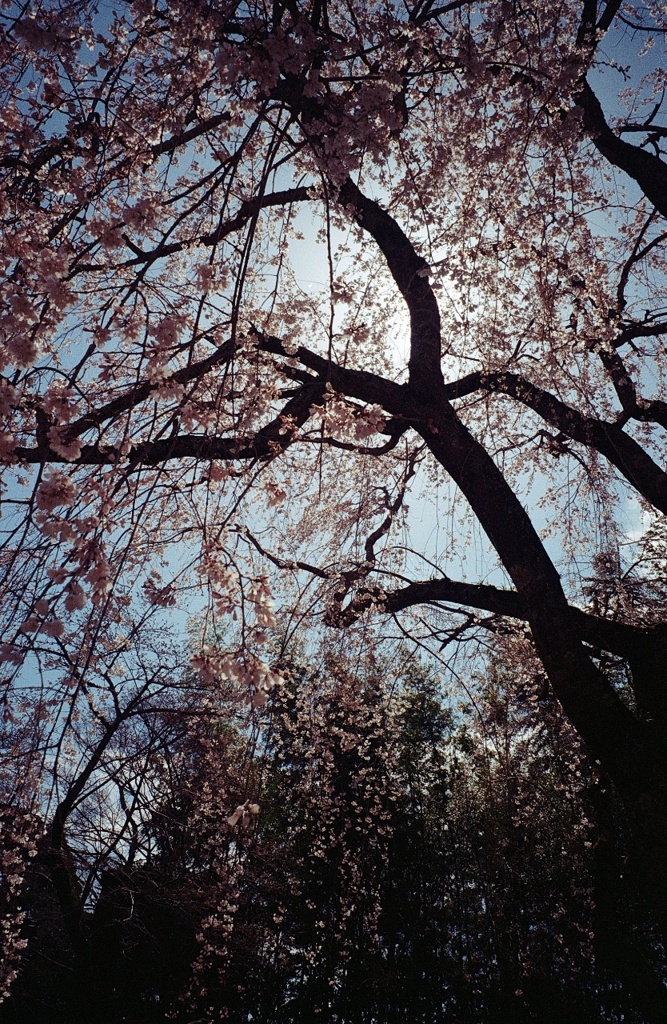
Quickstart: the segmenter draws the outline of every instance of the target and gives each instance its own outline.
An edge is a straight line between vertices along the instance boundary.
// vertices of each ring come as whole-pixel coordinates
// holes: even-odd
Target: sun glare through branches
[[[665,609],[667,230],[665,5],[579,0],[552,3],[322,0],[141,0],[113,3],[91,0],[4,1],[0,12],[0,432],[1,814],[10,838],[5,865],[7,986],[24,943],[18,898],[33,853],[50,876],[73,951],[92,950],[86,911],[109,884],[108,865],[146,860],[143,838],[170,753],[208,744],[190,723],[234,705],[217,750],[235,780],[191,813],[258,830],[254,778],[260,723],[294,682],[294,649],[317,661],[323,651],[361,721],[366,713],[355,668],[419,655],[448,684],[447,710],[497,724],[511,663],[535,713],[521,740],[564,732],[586,759],[591,802],[610,787],[633,875],[664,942],[667,920],[667,702]],[[636,969],[643,1019],[664,1019],[665,993]],[[209,914],[216,960],[232,934],[234,880],[221,915]],[[380,925],[369,903],[357,924],[372,945]],[[383,854],[368,867],[372,892],[389,860]],[[340,858],[353,899],[353,859],[347,846]],[[329,693],[320,670],[305,675]],[[229,839],[228,860],[245,856]]]

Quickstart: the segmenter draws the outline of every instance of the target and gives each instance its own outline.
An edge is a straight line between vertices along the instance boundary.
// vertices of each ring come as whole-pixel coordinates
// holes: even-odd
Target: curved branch
[[[444,578],[415,582],[386,594],[383,603],[387,611],[393,612],[403,610],[414,605],[432,602],[443,602],[469,606],[495,614],[527,621],[528,612],[519,593],[490,585],[467,583]],[[623,657],[629,657],[634,652],[636,645],[651,637],[667,643],[667,626],[644,627],[602,618],[569,604],[569,613],[581,638],[586,642]]]
[[[89,429],[96,427],[122,413],[135,408],[150,397],[158,388],[173,384],[185,384],[202,377],[212,369],[231,360],[237,346],[234,341],[230,340],[218,347],[214,353],[202,360],[191,364],[176,372],[165,381],[157,382],[146,381],[97,409],[86,414],[68,425],[63,432],[66,440],[74,439]]]
[[[426,393],[443,384],[441,365],[441,324],[438,304],[428,279],[429,267],[425,259],[417,254],[412,244],[394,219],[375,202],[364,195],[349,178],[339,191],[338,202],[350,207],[357,223],[371,235],[385,257],[390,271],[408,307],[411,326],[411,351],[408,365],[411,385]]]

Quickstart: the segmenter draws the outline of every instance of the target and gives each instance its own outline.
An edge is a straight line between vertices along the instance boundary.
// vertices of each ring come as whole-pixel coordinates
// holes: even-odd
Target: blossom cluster
[[[21,897],[30,860],[37,855],[37,846],[42,828],[34,815],[11,804],[0,805],[0,1002],[7,998],[17,974],[22,953],[28,944],[24,934],[25,912],[22,908]]]

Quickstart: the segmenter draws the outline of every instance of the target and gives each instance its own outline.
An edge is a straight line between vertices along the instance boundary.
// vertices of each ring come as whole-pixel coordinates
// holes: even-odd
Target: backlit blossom
[[[63,471],[57,470],[51,470],[48,476],[43,480],[38,489],[36,499],[37,508],[46,512],[50,512],[62,507],[71,507],[76,499],[76,487],[73,479]]]

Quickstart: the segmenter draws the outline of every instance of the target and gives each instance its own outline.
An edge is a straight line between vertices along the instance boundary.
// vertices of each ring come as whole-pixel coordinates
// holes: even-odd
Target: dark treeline
[[[305,1024],[314,1020],[352,1024],[447,1021],[451,1024],[664,1021],[663,959],[650,914],[626,865],[624,817],[610,788],[555,705],[544,677],[530,662],[493,660],[468,707],[453,702],[436,676],[413,662],[394,679],[376,665],[353,668],[331,657],[317,673],[294,662],[283,667],[289,682],[273,693],[250,731],[232,704],[173,726],[178,739],[152,766],[152,810],[133,839],[106,849],[76,934],[69,928],[45,851],[33,858],[22,896],[26,945],[11,995],[0,1009],[2,1024],[101,1022],[214,1021]]]

